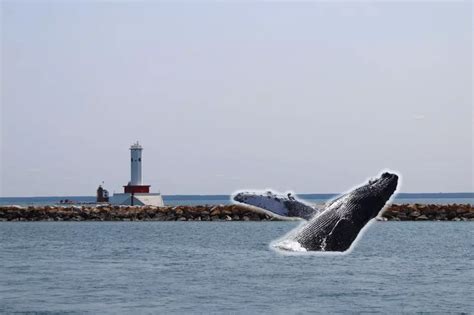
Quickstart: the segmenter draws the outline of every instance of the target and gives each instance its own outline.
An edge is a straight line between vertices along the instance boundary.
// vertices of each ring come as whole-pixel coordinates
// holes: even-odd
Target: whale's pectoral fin
[[[240,192],[233,197],[233,200],[238,202],[257,207],[264,210],[268,211],[271,215],[275,215],[287,217],[295,217],[302,218],[307,220],[312,217],[316,213],[320,211],[308,205],[293,198],[286,197],[269,192],[263,194],[247,192]]]
[[[357,236],[357,233],[353,233],[354,227],[354,223],[346,219],[340,219],[334,227],[330,233],[331,237],[331,242],[327,244],[325,250],[328,251],[346,251],[351,245],[354,240]]]
[[[274,214],[282,216],[288,216],[288,209],[284,202],[285,200],[279,196],[270,193],[263,194],[248,192],[241,192],[233,196],[233,200],[237,202],[256,207],[271,212],[270,214]]]

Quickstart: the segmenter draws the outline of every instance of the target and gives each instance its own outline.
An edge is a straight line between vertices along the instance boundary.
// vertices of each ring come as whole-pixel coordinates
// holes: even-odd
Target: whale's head
[[[385,172],[380,177],[371,180],[367,183],[355,189],[346,195],[345,202],[351,206],[353,213],[357,213],[357,217],[365,221],[367,221],[377,216],[382,209],[393,194],[397,188],[398,181],[398,177],[396,174]]]

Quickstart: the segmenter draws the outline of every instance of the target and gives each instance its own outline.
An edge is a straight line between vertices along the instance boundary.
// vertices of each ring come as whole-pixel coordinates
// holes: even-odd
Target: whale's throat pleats
[[[331,242],[331,233],[336,226],[336,224],[343,218],[331,212],[325,211],[318,216],[314,218],[299,231],[295,236],[295,240],[301,244],[301,246],[308,250],[313,250],[322,251],[326,250],[329,242]]]

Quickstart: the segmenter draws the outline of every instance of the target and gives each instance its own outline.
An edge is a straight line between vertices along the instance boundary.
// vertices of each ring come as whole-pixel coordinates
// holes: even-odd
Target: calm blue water
[[[268,243],[293,228],[296,222],[82,222],[1,222],[0,230],[0,312],[61,312],[124,313],[274,313],[279,314],[316,312],[320,313],[335,312],[474,312],[473,274],[474,250],[473,239],[474,224],[470,222],[374,222],[350,254],[325,256],[283,256],[269,249]]]
[[[460,204],[474,204],[474,193],[401,193],[396,196],[394,203],[448,204],[457,203]],[[95,196],[62,196],[57,197],[30,197],[0,198],[0,205],[51,205],[58,204],[61,200],[68,199],[76,202],[91,203],[95,202]],[[170,205],[199,205],[208,204],[212,205],[219,204],[230,204],[230,196],[226,195],[170,195],[168,196],[163,196],[165,204]],[[322,204],[338,195],[334,194],[300,194],[298,197],[309,202],[317,204]]]

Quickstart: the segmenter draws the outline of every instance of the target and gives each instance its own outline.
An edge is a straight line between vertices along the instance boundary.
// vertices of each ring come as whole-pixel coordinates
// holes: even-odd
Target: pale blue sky
[[[341,192],[386,168],[398,171],[403,177],[402,192],[444,192],[473,191],[472,28],[472,6],[470,2],[316,3],[211,3],[103,2],[76,1],[34,2],[2,1],[1,99],[2,111],[1,183],[0,196],[91,195],[102,180],[110,191],[119,191],[129,180],[129,145],[137,139],[144,145],[144,181],[165,194],[225,194],[244,188],[291,190],[302,193]]]

